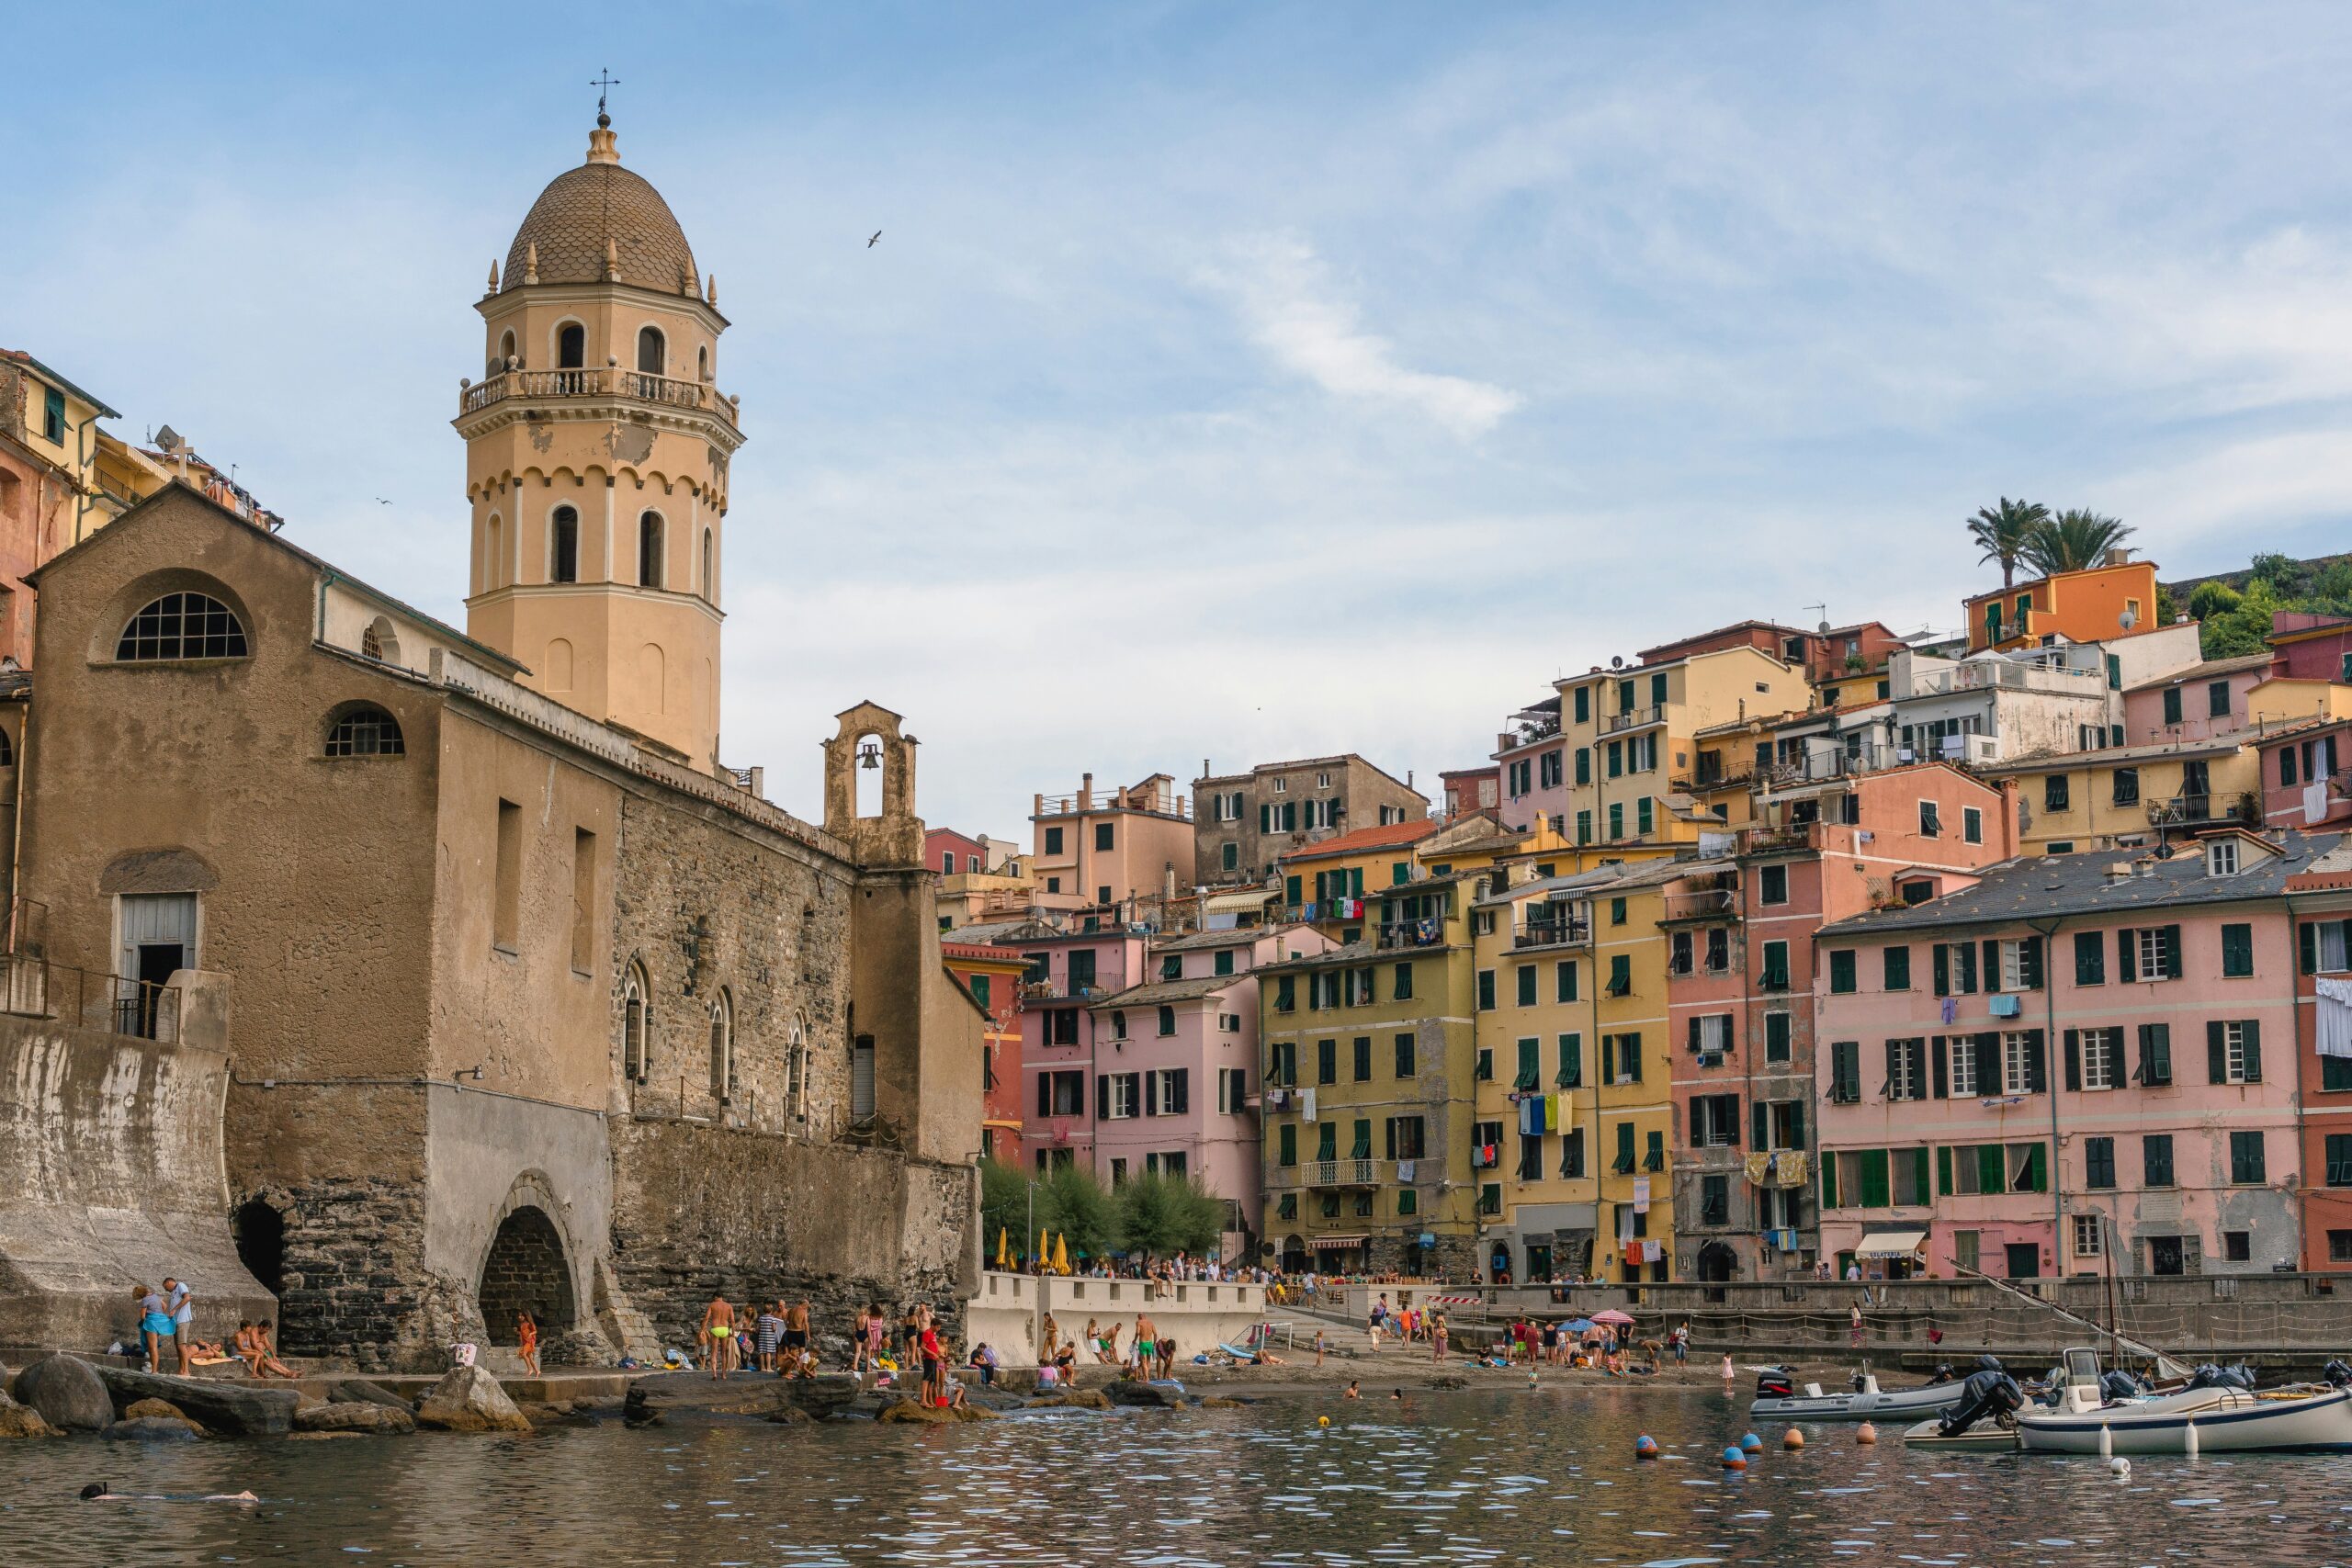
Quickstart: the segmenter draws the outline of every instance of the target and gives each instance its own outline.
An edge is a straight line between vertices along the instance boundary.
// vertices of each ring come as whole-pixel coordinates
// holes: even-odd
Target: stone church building
[[[718,392],[717,297],[661,195],[622,164],[602,115],[585,162],[547,186],[482,298],[486,371],[459,398],[473,536],[465,632],[424,615],[179,486],[148,500],[41,570],[34,694],[20,737],[19,894],[43,907],[46,959],[137,980],[193,969],[226,976],[232,1010],[222,1149],[238,1256],[279,1302],[285,1348],[384,1368],[438,1365],[453,1339],[512,1345],[518,1308],[537,1314],[559,1361],[684,1346],[706,1300],[808,1295],[833,1333],[858,1301],[926,1299],[952,1311],[977,1281],[983,1012],[942,967],[914,798],[916,744],[891,712],[862,704],[824,743],[822,826],[788,815],[718,757],[728,469],[741,438],[737,402]],[[879,773],[878,805],[859,815],[857,775]]]

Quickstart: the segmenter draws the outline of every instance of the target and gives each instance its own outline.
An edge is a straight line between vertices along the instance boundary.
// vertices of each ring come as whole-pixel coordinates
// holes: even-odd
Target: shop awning
[[[1856,1251],[1857,1258],[1909,1258],[1924,1247],[1928,1234],[1923,1228],[1865,1233]]]
[[[1214,895],[1205,899],[1203,906],[1203,914],[1235,913],[1262,908],[1267,902],[1279,896],[1277,890],[1262,888],[1246,892]]]
[[[1362,1235],[1320,1235],[1310,1238],[1308,1245],[1315,1249],[1339,1249],[1357,1247],[1364,1245],[1368,1240],[1368,1236]]]

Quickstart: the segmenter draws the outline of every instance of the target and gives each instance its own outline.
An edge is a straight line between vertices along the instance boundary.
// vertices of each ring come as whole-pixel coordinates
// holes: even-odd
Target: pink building
[[[2266,652],[2198,664],[2127,689],[2122,697],[2124,744],[2130,746],[2204,740],[2235,732],[2248,726],[2247,694],[2270,672],[2272,658]]]
[[[2125,1274],[2254,1273],[2293,1267],[2301,1255],[2295,1042],[2297,953],[2282,894],[2288,879],[2336,843],[2336,835],[2269,839],[2224,829],[2170,856],[2111,852],[2018,861],[1988,869],[1975,885],[1916,906],[1884,908],[1824,928],[1815,998],[1819,1039],[1821,1249],[1837,1270],[1948,1273],[1960,1267],[2016,1278],[2105,1271]]]
[[[1698,860],[1664,897],[1669,1038],[1681,1047],[1674,1053],[1676,1277],[1709,1280],[1785,1278],[1815,1265],[1816,1234],[1810,1167],[1815,1098],[1815,936],[1822,927],[1885,903],[1934,897],[1963,884],[1957,876],[2015,854],[2014,815],[2003,792],[1949,764],[1935,761],[1878,772],[1797,769],[1790,783],[1764,785],[1755,797],[1759,825],[1740,831],[1736,856]]]
[[[1025,1162],[1041,1172],[1055,1164],[1096,1163],[1092,1087],[1103,1061],[1112,1056],[1108,1017],[1091,1010],[1091,1004],[1138,983],[1144,973],[1145,943],[1142,935],[1123,926],[1107,931],[1070,932],[1035,921],[989,934],[992,945],[1019,951],[1029,962],[1021,988],[1022,1152]],[[957,933],[967,940],[980,928]]]
[[[2274,612],[2270,637],[2272,673],[2278,676],[2336,682],[2352,682],[2352,618],[2302,612]]]
[[[1254,1258],[1261,1224],[1257,967],[1278,958],[1326,952],[1330,941],[1307,926],[1213,930],[1153,942],[1142,980],[1091,1005],[1095,1054],[1093,1151],[1098,1172],[1114,1186],[1132,1174],[1148,1171],[1192,1177],[1230,1206],[1225,1249],[1228,1258]]]
[[[1030,869],[1041,894],[1077,896],[1111,919],[1140,919],[1170,898],[1189,894],[1194,862],[1194,829],[1185,796],[1176,792],[1172,776],[1156,773],[1131,786],[1097,793],[1091,772],[1074,795],[1035,797],[1032,819],[1034,838]]]
[[[2256,742],[2260,760],[2262,821],[2267,831],[2312,828],[2352,820],[2352,777],[2341,770],[2338,760],[2352,761],[2352,720],[2315,717],[2261,731]]]
[[[1530,829],[1547,818],[1555,823],[1564,820],[1569,798],[1565,775],[1566,750],[1561,733],[1561,700],[1557,694],[1512,716],[1510,728],[1498,734],[1495,758],[1499,782],[1500,803],[1489,801],[1505,827]]]

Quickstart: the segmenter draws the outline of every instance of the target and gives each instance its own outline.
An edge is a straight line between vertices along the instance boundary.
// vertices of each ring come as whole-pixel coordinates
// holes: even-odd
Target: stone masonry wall
[[[879,1303],[896,1310],[924,1300],[954,1327],[960,1325],[962,1299],[975,1288],[971,1251],[977,1221],[977,1175],[971,1168],[915,1162],[895,1154],[686,1123],[616,1121],[613,1128],[616,1176],[612,1267],[632,1305],[654,1323],[665,1343],[684,1348],[715,1292],[738,1304],[807,1299],[826,1359],[837,1363],[846,1350],[846,1333],[857,1305]]]

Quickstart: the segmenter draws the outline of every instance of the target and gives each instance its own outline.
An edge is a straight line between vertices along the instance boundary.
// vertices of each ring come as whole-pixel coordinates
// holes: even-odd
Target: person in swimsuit
[[[152,1374],[161,1372],[161,1340],[173,1333],[173,1322],[162,1293],[141,1284],[134,1287],[132,1294],[140,1314],[140,1332],[144,1349],[145,1371]]]
[[[807,1358],[813,1371],[813,1357],[803,1357],[812,1349],[809,1330],[809,1304],[804,1300],[785,1309],[782,1344],[788,1360],[797,1364]]]
[[[866,1329],[866,1364],[868,1371],[878,1370],[878,1361],[884,1347],[888,1332],[887,1314],[881,1304],[876,1303],[870,1310]]]
[[[926,1318],[918,1338],[918,1346],[922,1358],[922,1396],[924,1403],[944,1406],[947,1403],[947,1377],[944,1352],[934,1325]]]
[[[186,1283],[167,1277],[162,1283],[167,1309],[172,1316],[178,1375],[184,1378],[192,1375],[191,1361],[193,1333],[191,1291]]]
[[[1055,1362],[1060,1342],[1060,1331],[1057,1322],[1050,1313],[1044,1314],[1042,1325],[1041,1364],[1051,1364]],[[1092,1325],[1090,1319],[1089,1335],[1092,1334]]]
[[[899,1363],[902,1370],[911,1371],[921,1366],[921,1337],[924,1323],[924,1309],[920,1303],[910,1306],[899,1325],[900,1351]]]
[[[542,1375],[538,1359],[538,1327],[531,1313],[525,1309],[517,1314],[518,1356],[527,1376],[537,1377]]]
[[[1132,1344],[1132,1361],[1138,1376],[1151,1377],[1156,1350],[1157,1329],[1147,1313],[1138,1315]]]
[[[871,1319],[868,1308],[861,1303],[855,1314],[851,1338],[853,1351],[852,1372],[857,1374],[865,1371],[867,1361],[867,1343]]]
[[[699,1335],[706,1360],[706,1371],[716,1380],[725,1380],[731,1357],[728,1346],[733,1336],[734,1308],[723,1296],[715,1294],[702,1316]]]

